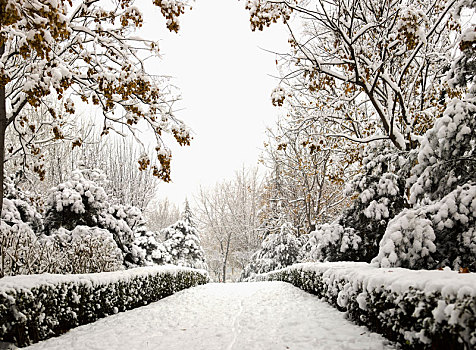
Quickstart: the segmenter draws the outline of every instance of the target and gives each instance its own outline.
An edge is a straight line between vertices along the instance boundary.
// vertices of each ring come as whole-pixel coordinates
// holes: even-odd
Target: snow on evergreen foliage
[[[139,235],[145,228],[143,227],[145,222],[139,209],[131,206],[110,205],[106,210],[102,211],[98,217],[98,226],[109,230],[113,235],[118,246],[124,254],[124,262],[126,267],[131,268],[145,265],[144,258],[144,254],[141,250],[135,243],[136,234]]]
[[[457,99],[452,100],[441,118],[437,119],[433,128],[428,131],[422,141],[418,155],[418,164],[413,168],[410,182],[412,183],[410,201],[416,203],[426,197],[431,200],[439,199],[455,190],[457,186],[470,182],[476,182],[476,155],[475,150],[476,134],[476,101],[474,97],[465,101]]]
[[[50,235],[60,228],[72,231],[78,226],[96,227],[111,232],[117,245],[122,252],[125,266],[129,268],[145,265],[145,255],[141,248],[135,244],[135,234],[144,229],[145,222],[139,209],[129,206],[111,205],[102,185],[106,179],[104,173],[99,170],[86,169],[73,171],[71,179],[52,188],[47,203],[47,208],[45,220],[45,234]]]
[[[90,171],[82,171],[76,170],[71,174],[71,179],[52,188],[46,206],[47,208],[45,220],[45,231],[48,235],[54,229],[61,227],[71,230],[78,225],[97,226],[99,214],[108,207],[107,196],[103,188],[98,184],[97,180],[104,180],[104,174],[99,171],[94,170]]]
[[[458,187],[440,200],[418,207],[405,210],[391,221],[380,244],[379,254],[373,261],[383,267],[398,266],[416,269],[430,269],[447,266],[456,269],[460,267],[468,267],[472,271],[476,270],[476,185],[467,184]]]
[[[165,237],[163,244],[165,251],[156,251],[156,255],[162,259],[162,263],[169,263],[180,266],[207,269],[204,252],[201,246],[199,235],[197,230],[185,216],[184,220],[180,220],[163,230],[163,234]]]
[[[246,279],[252,277],[256,274],[263,273],[289,266],[297,262],[299,257],[300,250],[303,245],[304,237],[297,237],[297,231],[290,222],[285,222],[281,227],[279,232],[277,233],[268,234],[261,245],[261,249],[256,252],[252,255],[250,263],[245,268],[240,279]]]
[[[30,226],[34,231],[38,232],[43,230],[43,222],[42,217],[31,200],[31,195],[27,192],[25,192],[16,186],[11,179],[7,178],[4,183],[4,202],[2,210],[2,219],[11,223],[24,223]]]
[[[373,261],[380,266],[398,266],[429,269],[446,266],[454,268],[467,267],[474,271],[476,267],[476,106],[476,80],[474,56],[474,48],[476,40],[474,25],[460,36],[460,57],[456,59],[448,75],[448,85],[452,88],[464,88],[467,92],[463,98],[453,98],[442,115],[422,138],[418,152],[418,163],[412,170],[412,175],[409,181],[410,189],[410,202],[414,207],[403,212],[390,222],[380,245],[379,254]]]
[[[361,237],[351,228],[345,228],[337,223],[333,223],[329,224],[322,224],[314,231],[310,233],[307,241],[301,249],[299,261],[345,261],[347,260],[354,261],[358,260],[361,253],[359,249],[362,241]]]
[[[141,253],[140,259],[143,261],[143,265],[148,266],[158,265],[165,264],[170,264],[172,259],[170,255],[165,248],[163,244],[159,241],[157,237],[157,233],[152,231],[145,231],[137,234],[134,242],[135,246],[141,250],[137,250]]]
[[[330,252],[330,248],[320,251],[319,260],[325,260],[336,261],[337,256],[342,260],[349,260],[370,262],[378,253],[378,245],[384,233],[390,219],[400,212],[407,205],[405,197],[405,179],[408,172],[409,157],[403,153],[398,153],[394,147],[389,142],[378,142],[367,148],[362,161],[363,167],[362,172],[354,177],[346,189],[346,195],[356,197],[350,208],[346,210],[338,220],[340,226],[356,230],[351,233],[336,226],[332,236],[336,237],[337,233],[349,235],[354,246],[360,236],[358,255],[354,249],[342,251],[337,246],[338,252],[327,258],[321,255],[325,252]],[[337,238],[331,238],[328,234],[326,240],[337,242]],[[342,236],[340,240],[349,239]]]

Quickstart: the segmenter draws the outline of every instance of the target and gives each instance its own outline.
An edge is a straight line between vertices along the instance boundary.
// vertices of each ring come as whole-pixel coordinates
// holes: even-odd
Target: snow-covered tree
[[[282,56],[283,79],[272,95],[272,104],[283,105],[285,100],[290,99],[290,104],[305,111],[316,110],[314,114],[302,113],[302,121],[321,119],[330,121],[327,129],[322,132],[323,136],[334,138],[345,138],[362,144],[380,139],[389,139],[398,150],[409,150],[418,146],[417,140],[432,124],[435,117],[444,110],[442,77],[449,66],[452,47],[451,30],[459,26],[450,10],[456,6],[457,0],[375,1],[334,0],[329,1],[307,0],[285,0],[281,1],[247,0],[246,7],[249,11],[252,30],[261,29],[282,18],[289,29],[291,50]]]
[[[265,205],[261,213],[270,230],[280,230],[280,225],[271,229],[269,220],[274,216],[280,216],[275,213],[279,205],[279,211],[285,211],[288,218],[302,233],[307,233],[313,230],[316,224],[332,220],[339,213],[346,201],[342,193],[343,184],[348,177],[349,163],[346,159],[345,142],[335,139],[326,139],[318,135],[323,128],[320,122],[315,120],[304,124],[294,118],[294,111],[290,108],[285,118],[281,118],[274,130],[268,129],[268,139],[265,143],[265,150],[262,161],[270,172],[264,188],[263,198]]]
[[[99,226],[99,216],[108,209],[109,205],[107,196],[100,182],[105,180],[105,176],[102,172],[95,170],[87,170],[83,171],[77,170],[72,173],[70,180],[66,181],[51,189],[49,197],[46,205],[45,222],[45,233],[48,234],[60,227],[70,230],[74,229],[77,225],[94,226]]]
[[[117,245],[122,252],[125,266],[130,267],[143,265],[143,255],[140,250],[134,243],[135,236],[134,231],[143,230],[144,222],[140,210],[134,207],[125,207],[118,205],[111,205],[101,183],[106,180],[105,174],[98,170],[83,169],[72,172],[71,179],[51,189],[46,208],[44,224],[46,234],[50,235],[60,228],[72,231],[78,226],[98,227],[111,232]]]
[[[288,222],[283,223],[279,232],[277,233],[267,235],[261,245],[261,249],[256,252],[251,258],[251,260],[242,272],[241,279],[245,279],[251,277],[255,274],[263,273],[282,268],[298,262],[299,254],[301,248],[303,244],[303,237],[297,237],[297,230]]]
[[[157,57],[159,48],[156,42],[139,38],[135,32],[142,24],[143,18],[139,8],[129,0],[110,1],[64,0],[53,1],[31,0],[6,0],[0,4],[0,117],[0,191],[3,190],[3,169],[6,128],[16,123],[30,125],[28,120],[22,112],[27,105],[37,108],[44,104],[54,120],[48,127],[56,139],[63,138],[63,119],[61,113],[48,103],[59,98],[64,105],[64,113],[71,114],[75,112],[75,105],[80,101],[92,103],[103,110],[103,133],[107,134],[118,124],[126,128],[139,141],[134,126],[141,120],[150,127],[156,138],[156,153],[159,165],[154,168],[154,175],[166,181],[170,180],[170,151],[162,140],[162,133],[171,134],[182,146],[190,143],[189,133],[185,125],[172,115],[170,105],[175,98],[165,79],[149,75],[145,70],[144,60],[151,55]],[[179,31],[178,17],[189,7],[186,0],[153,1],[160,9],[169,30]],[[141,169],[147,168],[151,163],[146,155],[139,159]],[[40,163],[30,165],[41,176],[44,171]],[[71,142],[76,146],[81,145],[82,140],[78,138]],[[42,149],[35,147],[35,151],[40,154]]]
[[[353,228],[344,227],[334,221],[333,223],[319,225],[316,229],[308,235],[307,240],[301,249],[299,260],[302,261],[358,261],[362,259],[363,254],[362,239]]]
[[[203,244],[211,271],[216,274],[215,278],[221,281],[226,281],[228,272],[231,267],[231,276],[235,268],[240,272],[248,262],[254,251],[259,248],[262,239],[260,233],[260,223],[261,219],[259,213],[262,206],[261,202],[262,184],[256,168],[250,169],[243,168],[239,171],[235,172],[235,176],[231,179],[218,183],[212,188],[208,190],[201,189],[198,200],[198,216],[202,229]]]
[[[412,168],[412,176],[409,181],[410,189],[410,202],[414,207],[404,211],[390,222],[380,245],[379,253],[374,262],[382,266],[402,266],[412,268],[432,268],[448,266],[453,268],[466,267],[472,270],[476,269],[476,151],[476,71],[474,67],[474,53],[476,42],[476,29],[473,23],[459,35],[459,54],[448,73],[448,87],[466,92],[464,96],[454,95],[443,114],[427,132],[422,139],[418,151],[418,163]],[[475,3],[462,1],[458,11],[465,6],[476,8]]]
[[[169,263],[181,266],[186,266],[190,267],[206,269],[205,255],[201,244],[198,230],[193,223],[191,211],[187,200],[184,213],[183,212],[181,220],[163,230],[163,234],[165,238],[163,245],[168,254],[164,254],[165,261],[162,263]]]
[[[337,221],[339,225],[353,230],[361,239],[359,246],[359,252],[349,251],[350,256],[346,257],[344,252],[341,256],[344,260],[369,261],[377,255],[380,241],[390,220],[407,206],[405,190],[405,182],[410,166],[410,158],[408,152],[399,152],[391,143],[383,141],[366,146],[362,160],[362,167],[359,173],[352,178],[346,189],[346,194],[354,199],[349,208],[344,211]]]
[[[13,178],[7,178],[4,182],[4,194],[5,210],[2,209],[2,219],[8,222],[9,224],[21,222],[27,224],[36,233],[42,232],[43,228],[43,218],[38,209],[38,198],[33,194],[31,192],[25,191],[19,187]]]

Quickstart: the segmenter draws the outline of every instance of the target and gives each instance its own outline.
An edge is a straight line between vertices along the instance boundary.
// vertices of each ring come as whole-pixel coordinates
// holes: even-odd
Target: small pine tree
[[[193,215],[187,201],[185,207],[182,219],[165,229],[164,229],[163,234],[165,238],[163,245],[167,254],[163,255],[165,259],[169,258],[171,263],[175,265],[207,269],[204,252],[201,245],[198,231],[194,225],[193,220]]]
[[[297,236],[297,231],[290,222],[285,222],[277,233],[268,234],[262,243],[260,250],[254,253],[249,264],[245,267],[241,276],[241,279],[246,279],[256,274],[264,273],[291,265],[298,262],[299,252],[303,244],[303,239]]]

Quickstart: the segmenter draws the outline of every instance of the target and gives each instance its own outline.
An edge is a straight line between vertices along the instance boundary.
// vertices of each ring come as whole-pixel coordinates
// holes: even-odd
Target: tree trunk
[[[4,193],[3,189],[4,185],[4,171],[5,149],[5,135],[7,124],[6,98],[6,91],[5,86],[0,86],[0,217],[3,207],[3,201]],[[5,47],[3,44],[0,48],[0,58],[4,53]]]
[[[227,261],[230,248],[230,246],[231,234],[228,234],[228,238],[227,242],[226,249],[224,256],[223,263],[223,283],[226,283],[226,273]]]
[[[226,283],[226,257],[223,262],[223,277],[222,282],[225,283]]]

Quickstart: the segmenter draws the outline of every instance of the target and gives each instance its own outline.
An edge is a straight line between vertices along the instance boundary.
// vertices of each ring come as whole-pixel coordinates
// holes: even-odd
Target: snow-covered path
[[[182,291],[150,305],[102,319],[94,323],[76,328],[61,336],[35,344],[27,349],[71,350],[104,349],[144,350],[148,349],[185,350],[202,349],[206,350],[289,349],[340,349],[393,349],[384,338],[346,320],[343,314],[317,298],[289,284],[281,282],[257,282],[251,283],[209,284]]]

